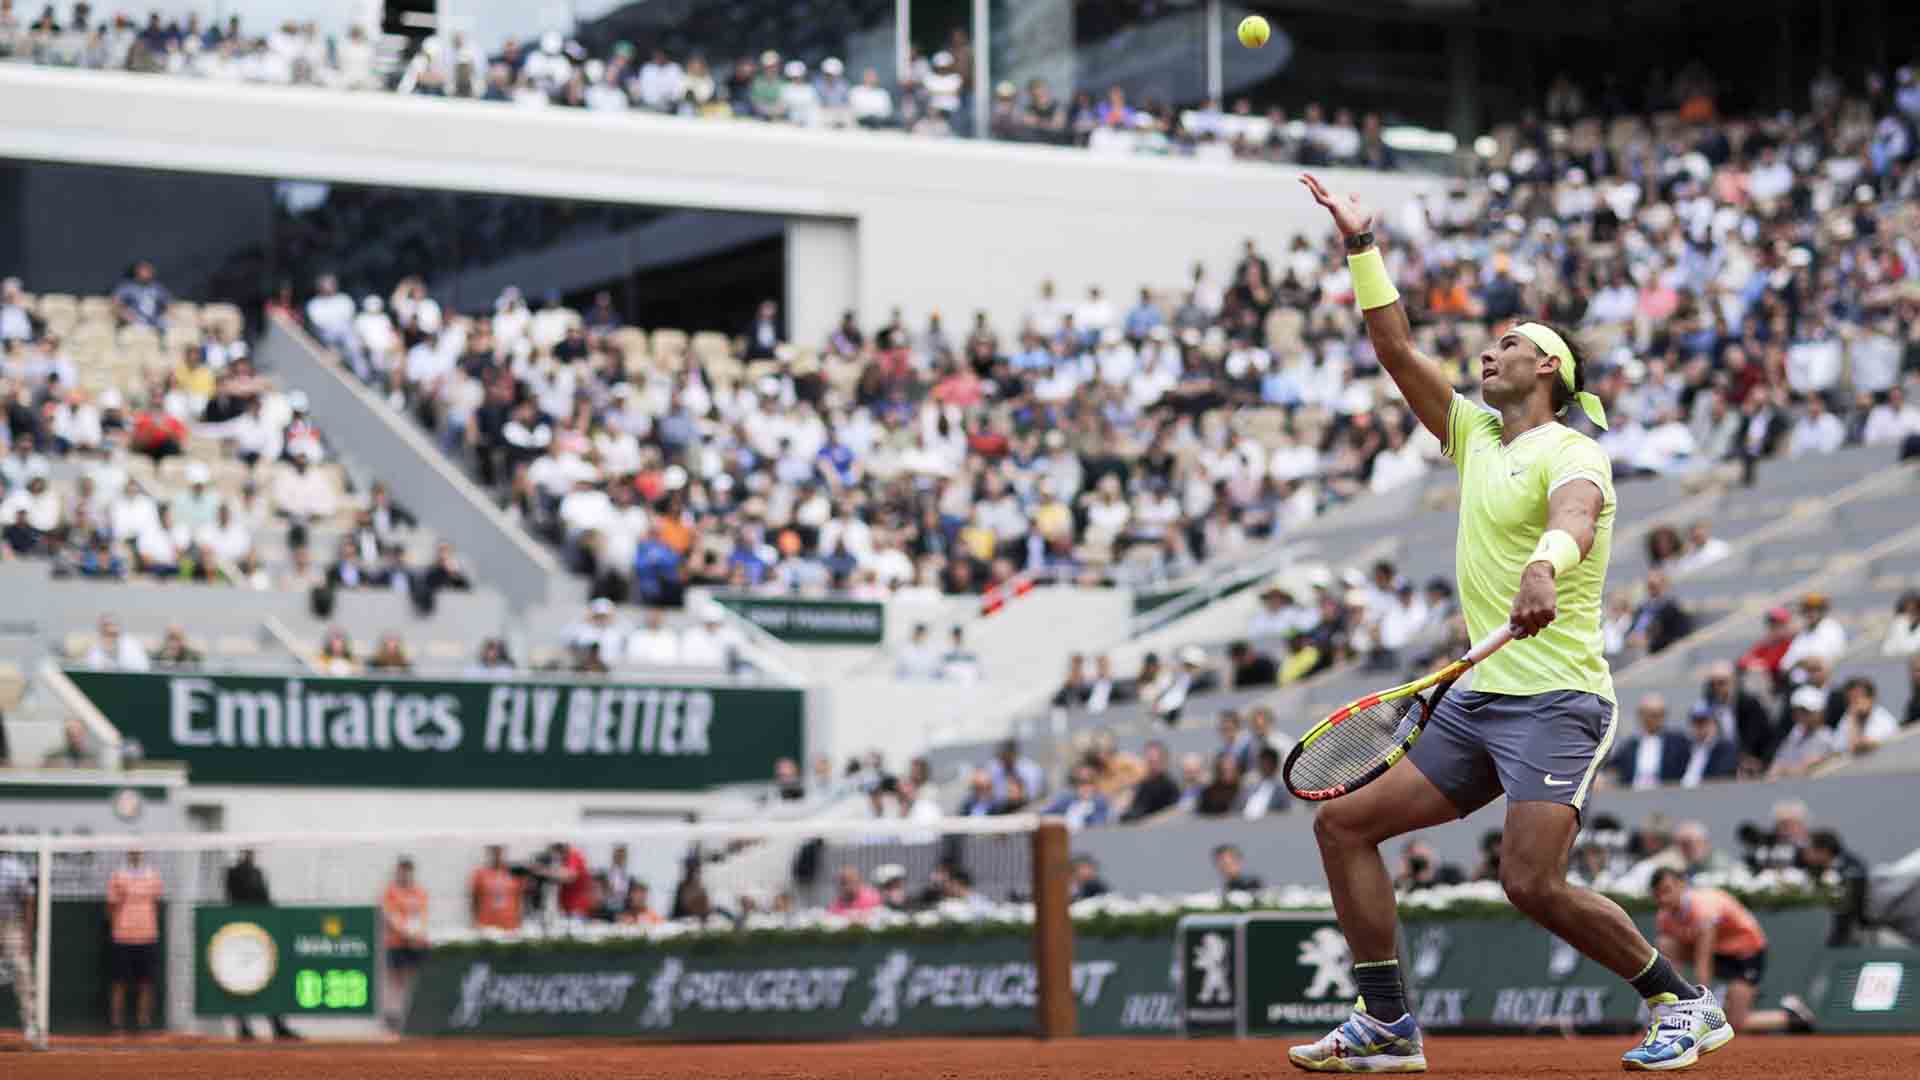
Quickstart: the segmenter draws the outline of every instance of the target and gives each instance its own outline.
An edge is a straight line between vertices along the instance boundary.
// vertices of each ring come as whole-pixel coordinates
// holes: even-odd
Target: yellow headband
[[[1521,335],[1533,343],[1545,354],[1560,360],[1559,373],[1564,384],[1571,391],[1575,391],[1575,398],[1585,414],[1598,428],[1606,430],[1608,425],[1601,400],[1590,392],[1577,391],[1575,364],[1570,347],[1558,333],[1549,327],[1535,322],[1528,322],[1513,326],[1510,332]]]

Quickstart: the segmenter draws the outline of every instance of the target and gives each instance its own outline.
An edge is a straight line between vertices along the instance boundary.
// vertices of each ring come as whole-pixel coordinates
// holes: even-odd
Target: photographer
[[[1484,832],[1480,844],[1481,860],[1474,872],[1472,880],[1498,882],[1500,878],[1501,860],[1501,852],[1504,836],[1503,831],[1497,829]]]
[[[1800,864],[1813,878],[1837,885],[1832,922],[1826,944],[1831,948],[1857,945],[1859,931],[1867,927],[1866,906],[1868,897],[1869,871],[1865,862],[1846,849],[1835,831],[1823,829],[1813,832],[1800,852]]]

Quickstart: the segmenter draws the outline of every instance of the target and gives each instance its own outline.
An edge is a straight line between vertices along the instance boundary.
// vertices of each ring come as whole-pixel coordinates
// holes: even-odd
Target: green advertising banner
[[[1019,1034],[1033,1031],[1037,982],[1028,939],[1010,937],[942,942],[909,941],[676,951],[628,949],[448,950],[429,956],[412,995],[405,1030],[410,1035],[557,1035],[640,1036],[676,1040],[811,1040],[894,1034]],[[1165,938],[1077,940],[1070,984],[1079,1008],[1079,1031],[1086,1035],[1172,1034],[1177,1015]]]
[[[1245,994],[1245,919],[1238,915],[1199,915],[1180,918],[1175,931],[1175,957],[1183,1033],[1190,1037],[1218,1037],[1244,1035],[1242,1002]]]
[[[1425,1031],[1624,1030],[1643,1021],[1641,1001],[1622,980],[1535,924],[1519,918],[1440,918],[1405,921],[1401,953],[1411,1003]],[[1357,997],[1348,947],[1330,913],[1258,913],[1184,918],[1177,932],[1186,1033],[1272,1035],[1320,1030],[1344,1020]],[[1820,910],[1764,912],[1758,916],[1769,939],[1769,965],[1758,1001],[1771,1005],[1784,993],[1806,993],[1822,964],[1835,955],[1823,946],[1829,914]],[[1653,934],[1651,915],[1637,918],[1644,933]]]
[[[782,641],[799,644],[835,644],[870,645],[882,643],[885,635],[884,604],[877,602],[740,594],[715,594],[713,599]]]
[[[804,693],[798,689],[671,686],[561,680],[284,677],[103,672],[69,669],[68,676],[124,735],[139,740],[148,759],[185,761],[194,783],[423,788],[690,789],[767,779],[779,758],[802,756]]]
[[[277,907],[204,905],[193,910],[196,969],[194,1008],[197,1016],[310,1014],[323,1015],[374,1015],[376,1006],[376,912],[371,906],[347,907],[305,906]]]
[[[1861,948],[1833,949],[1828,955],[1836,959],[1820,973],[1812,997],[1824,1032],[1912,1032],[1920,1029],[1920,948]]]

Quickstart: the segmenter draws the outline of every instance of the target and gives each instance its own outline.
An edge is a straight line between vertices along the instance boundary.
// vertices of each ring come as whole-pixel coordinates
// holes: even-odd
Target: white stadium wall
[[[915,139],[893,134],[825,132],[633,114],[612,115],[320,90],[212,84],[177,78],[62,71],[10,65],[0,68],[0,157],[532,195],[777,214],[799,221],[789,232],[789,320],[794,339],[817,343],[847,307],[871,326],[897,305],[916,326],[932,310],[942,310],[950,331],[962,330],[974,309],[986,309],[1004,331],[1014,326],[1041,278],[1051,276],[1071,300],[1096,283],[1123,305],[1140,285],[1177,286],[1193,260],[1204,259],[1221,274],[1248,235],[1273,252],[1301,231],[1322,232],[1326,218],[1295,185],[1293,170],[1269,166],[1106,156],[1068,149]],[[1388,209],[1401,204],[1432,178],[1340,171],[1328,181]]]

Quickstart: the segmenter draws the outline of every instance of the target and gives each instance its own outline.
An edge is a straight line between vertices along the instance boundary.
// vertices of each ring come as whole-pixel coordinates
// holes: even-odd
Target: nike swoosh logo
[[[1549,774],[1543,774],[1545,783],[1550,786],[1569,786],[1575,782],[1571,780],[1557,780]]]
[[[1524,474],[1524,470],[1509,471],[1509,477],[1518,477]]]

